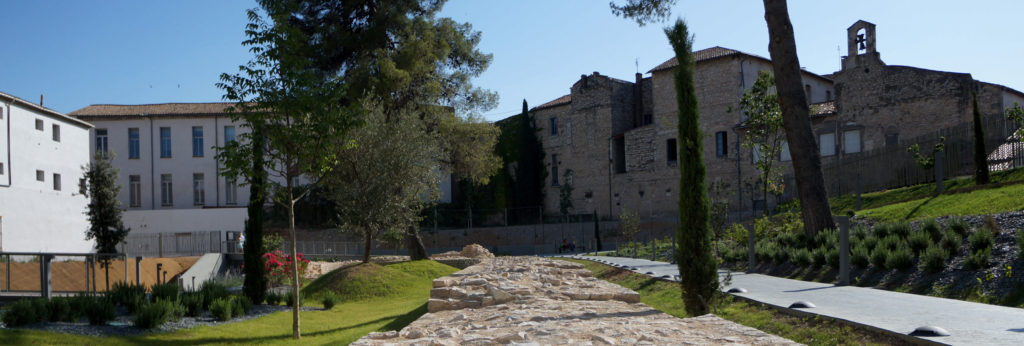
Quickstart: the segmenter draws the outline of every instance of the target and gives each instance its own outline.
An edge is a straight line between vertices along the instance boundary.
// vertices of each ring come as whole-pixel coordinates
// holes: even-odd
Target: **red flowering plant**
[[[276,286],[286,285],[284,284],[292,285],[292,256],[285,254],[279,250],[263,254],[265,262],[265,269],[269,282]],[[297,253],[299,273],[305,273],[309,260],[305,258],[302,253]]]

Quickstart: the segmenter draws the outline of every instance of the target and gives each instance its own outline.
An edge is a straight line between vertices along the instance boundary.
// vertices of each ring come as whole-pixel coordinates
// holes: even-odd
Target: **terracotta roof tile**
[[[696,62],[704,61],[737,54],[753,55],[745,53],[739,51],[718,46],[700,50],[693,52],[694,56]],[[647,72],[653,72],[672,68],[678,66],[677,58],[673,57],[657,66],[649,71]]]
[[[131,116],[148,115],[152,116],[167,115],[186,115],[219,114],[225,113],[225,109],[235,104],[234,103],[224,102],[216,102],[212,103],[174,103],[131,105],[111,105],[107,104],[93,105],[71,112],[70,115],[82,118],[86,118],[96,116]]]
[[[571,103],[571,94],[568,94],[533,108],[532,110],[534,110],[552,107]]]

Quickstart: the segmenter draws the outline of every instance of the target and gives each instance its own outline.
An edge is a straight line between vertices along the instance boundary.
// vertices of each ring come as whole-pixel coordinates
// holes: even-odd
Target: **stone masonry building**
[[[672,74],[678,62],[672,58],[650,70],[647,78],[638,73],[631,82],[595,73],[583,76],[569,88],[571,93],[531,109],[531,113],[540,129],[540,136],[547,156],[544,160],[549,170],[544,209],[547,215],[559,215],[559,188],[565,181],[566,170],[572,170],[573,198],[576,213],[596,213],[603,218],[615,218],[625,209],[636,211],[645,219],[674,222],[678,208],[677,108]],[[859,20],[847,30],[849,55],[844,57],[842,70],[824,76],[802,70],[804,86],[811,106],[812,128],[819,141],[819,151],[825,166],[880,148],[902,146],[901,139],[912,138],[971,120],[971,92],[977,92],[982,114],[989,119],[1002,117],[1004,109],[1016,102],[1024,104],[1024,94],[1006,87],[974,80],[970,74],[934,71],[912,67],[885,65],[875,49],[875,26]],[[776,200],[763,201],[752,187],[757,174],[750,151],[740,148],[743,114],[738,111],[740,98],[753,84],[760,70],[771,71],[771,61],[766,58],[722,47],[714,47],[694,52],[696,63],[695,76],[700,116],[700,127],[704,136],[703,157],[707,171],[707,184],[721,186],[733,213],[774,206]],[[785,175],[783,200],[795,195],[788,149],[784,146],[779,158]],[[1011,125],[997,131],[1005,136]],[[887,172],[864,172],[883,176]]]

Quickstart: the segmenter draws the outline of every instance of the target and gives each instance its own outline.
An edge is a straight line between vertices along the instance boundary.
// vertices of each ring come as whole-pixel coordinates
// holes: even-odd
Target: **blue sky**
[[[215,1],[7,1],[0,17],[0,31],[8,35],[0,46],[0,91],[35,102],[45,93],[45,105],[65,113],[97,103],[124,104],[221,101],[222,92],[214,86],[221,72],[233,72],[251,56],[242,45],[246,9],[255,6],[252,1],[219,0]],[[565,94],[581,74],[600,73],[630,81],[637,70],[644,72],[672,56],[660,22],[644,27],[611,15],[606,0],[518,0],[514,1],[450,0],[441,14],[472,25],[483,34],[480,49],[495,56],[490,68],[473,83],[498,92],[502,103],[483,115],[493,121],[518,113],[524,97],[533,107]],[[885,63],[948,71],[972,73],[973,78],[1024,90],[1024,71],[1020,63],[1024,45],[1015,26],[1024,10],[1024,1],[828,1],[790,0],[790,14],[794,24],[801,66],[822,75],[838,70],[840,56],[845,54],[845,29],[859,18],[877,24],[877,47]],[[746,0],[697,1],[680,0],[672,15],[686,19],[695,37],[695,48],[721,46],[767,57],[767,30],[760,1]]]

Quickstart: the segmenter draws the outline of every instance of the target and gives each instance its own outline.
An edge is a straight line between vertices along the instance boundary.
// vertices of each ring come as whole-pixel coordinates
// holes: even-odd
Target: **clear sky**
[[[97,103],[125,104],[221,101],[222,92],[214,86],[221,72],[233,72],[251,56],[241,44],[247,9],[254,6],[253,1],[93,1],[5,1],[0,19],[0,31],[7,34],[0,47],[0,90],[36,103],[44,93],[46,106],[66,113]],[[441,15],[472,24],[482,35],[481,50],[495,55],[490,69],[473,83],[499,93],[501,104],[483,115],[493,121],[518,113],[524,97],[532,107],[569,93],[569,88],[582,74],[599,73],[632,81],[635,71],[645,72],[673,56],[662,29],[669,23],[655,23],[642,28],[610,13],[607,0],[450,0]],[[859,18],[877,24],[877,48],[886,63],[947,71],[971,73],[976,79],[1024,90],[1024,40],[1018,27],[1024,8],[1023,1],[844,1],[790,0],[790,15],[794,25],[801,65],[813,73],[826,74],[838,70],[840,55],[846,55],[845,30]],[[721,46],[767,57],[768,36],[760,0],[680,0],[672,15],[686,19],[695,37],[696,49]]]

